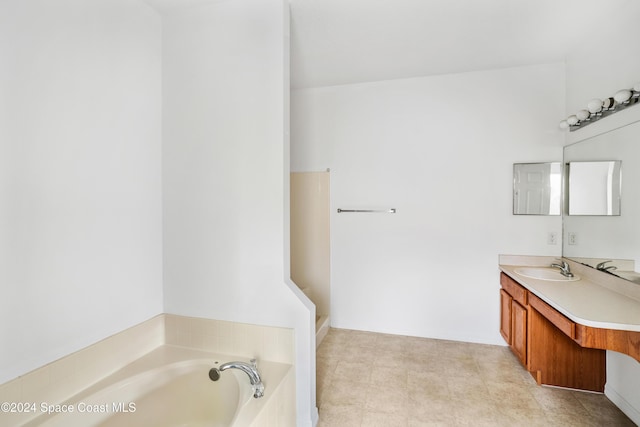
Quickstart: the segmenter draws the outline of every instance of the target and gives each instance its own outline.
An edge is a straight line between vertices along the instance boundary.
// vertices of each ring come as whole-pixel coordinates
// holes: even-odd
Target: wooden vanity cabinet
[[[602,350],[583,347],[574,341],[577,324],[568,319],[534,295],[530,296],[530,323],[531,351],[528,369],[539,384],[544,384],[592,391],[603,392],[606,379],[606,352]]]
[[[509,345],[513,344],[512,343],[512,312],[511,308],[513,299],[510,294],[505,291],[504,289],[500,289],[501,308],[500,317],[500,332],[502,336]]]
[[[502,289],[500,290],[501,300],[501,323],[500,332],[506,342],[510,345],[511,349],[525,367],[527,364],[527,327],[528,321],[527,290],[503,273],[501,276],[501,283]]]
[[[528,362],[527,357],[528,339],[527,335],[528,325],[528,311],[526,307],[514,300],[512,303],[512,341],[511,348],[522,364],[526,367]]]
[[[576,324],[505,274],[501,272],[501,322],[500,331],[513,352],[538,383],[549,385],[603,392],[606,376],[606,354],[604,350],[582,347],[580,343],[580,325]]]

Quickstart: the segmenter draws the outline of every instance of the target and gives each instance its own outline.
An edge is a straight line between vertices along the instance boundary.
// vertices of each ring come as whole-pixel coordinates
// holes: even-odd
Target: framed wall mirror
[[[561,215],[562,164],[559,162],[551,162],[549,163],[518,163],[514,164],[513,175],[513,215]]]
[[[621,205],[621,161],[580,161],[566,163],[567,180],[568,182],[566,195],[568,215],[602,215],[615,216],[620,215]]]

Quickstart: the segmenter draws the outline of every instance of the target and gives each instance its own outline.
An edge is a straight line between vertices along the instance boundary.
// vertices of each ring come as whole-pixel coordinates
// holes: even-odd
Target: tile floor
[[[635,426],[605,395],[538,386],[507,347],[485,345],[390,335],[338,329],[331,329],[317,350],[317,399],[320,416],[319,427],[479,426]]]

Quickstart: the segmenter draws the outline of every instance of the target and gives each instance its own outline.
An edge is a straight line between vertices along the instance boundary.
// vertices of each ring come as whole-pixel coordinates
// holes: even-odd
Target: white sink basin
[[[574,275],[574,277],[566,277],[561,274],[559,269],[555,268],[543,267],[523,267],[513,270],[518,274],[527,277],[540,280],[555,281],[575,281],[580,280],[580,277]]]

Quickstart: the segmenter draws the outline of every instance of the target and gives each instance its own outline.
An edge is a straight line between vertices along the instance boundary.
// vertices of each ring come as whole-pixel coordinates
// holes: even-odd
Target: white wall
[[[296,328],[296,354],[297,408],[299,425],[310,425],[315,409],[314,308],[293,284],[288,283],[289,212],[288,105],[288,8],[283,0],[237,0],[184,9],[173,9],[163,17],[163,140],[164,304],[168,313],[256,324]]]
[[[640,407],[638,395],[638,384],[640,384],[640,363],[636,360],[627,355],[611,351],[607,351],[607,381],[605,387],[605,395],[633,420],[636,424],[640,424]]]
[[[0,1],[0,221],[0,383],[10,379],[156,315],[162,311],[161,238],[160,122],[161,118],[160,19],[156,12],[136,0],[57,0]]]
[[[564,68],[562,64],[547,65],[301,90],[292,92],[292,169],[296,171],[331,169],[331,240],[332,272],[331,323],[336,327],[487,343],[504,344],[498,332],[499,301],[498,254],[560,255],[561,246],[547,246],[547,232],[561,233],[561,217],[512,216],[512,165],[516,162],[560,161],[564,136],[557,130],[558,116],[564,112]],[[397,208],[397,214],[336,214],[336,208]]]
[[[640,36],[640,29],[635,22],[640,14],[640,3],[629,0],[623,8],[612,11],[611,16],[603,16],[602,22],[616,22],[615,27],[624,30],[608,32],[607,37],[593,37],[580,49],[574,51],[567,59],[567,109],[565,116],[583,108],[590,99],[612,96],[618,90],[631,87],[640,80],[640,56],[632,54],[635,42]],[[620,407],[635,423],[640,424],[640,389],[638,385],[640,378],[640,363],[620,354],[607,352],[607,374],[606,395]],[[635,106],[566,136],[568,142],[580,141],[582,133],[585,137],[596,131],[600,133],[640,120],[639,107]]]

